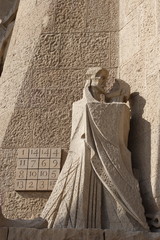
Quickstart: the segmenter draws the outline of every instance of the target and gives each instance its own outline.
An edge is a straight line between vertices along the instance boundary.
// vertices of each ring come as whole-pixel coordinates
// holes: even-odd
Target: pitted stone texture
[[[68,142],[67,141],[69,137],[70,130],[69,126],[69,121],[71,116],[69,115],[70,113],[68,108],[61,110],[63,109],[56,109],[48,112],[46,109],[40,110],[40,109],[35,111],[34,118],[34,125],[33,142],[34,146],[38,146],[43,147],[44,145],[47,146],[52,146],[54,145],[59,147],[62,146],[66,146]],[[63,126],[65,126],[62,124],[66,124],[64,125],[69,127],[68,128],[64,130]],[[62,117],[62,121],[58,121],[60,115]],[[65,135],[64,133],[65,130]]]
[[[59,57],[60,43],[60,39],[61,35],[59,34],[42,34],[40,40],[39,45],[35,50],[34,59],[36,62],[37,67],[40,69],[44,65],[47,63],[48,68],[49,66],[54,68],[58,66],[59,62]]]
[[[110,66],[109,61],[110,58],[109,53],[110,45],[109,39],[109,34],[107,33],[86,33],[80,34],[82,33],[78,33],[71,36],[67,34],[66,35],[62,35],[61,43],[60,60],[60,67],[67,68],[79,68],[98,65],[101,66],[107,65]]]
[[[41,35],[39,47],[36,48],[35,51],[34,61],[36,62],[36,67],[43,68],[45,64],[47,68],[66,68],[64,69],[70,68],[74,68],[78,69],[90,66],[94,66],[98,64],[103,66],[105,65],[110,66],[110,35],[107,33],[74,33],[72,34],[45,34]]]
[[[32,146],[32,142],[33,116],[33,111],[26,109],[22,110],[15,110],[15,112],[13,114],[9,124],[6,132],[5,137],[3,140],[2,147],[4,148],[8,148],[27,147]]]
[[[110,59],[110,66],[113,67],[118,67],[119,61],[118,63],[117,53],[119,50],[119,38],[116,32],[111,32],[110,41],[111,45],[110,48],[111,54],[112,52]]]
[[[86,17],[87,13],[86,0],[81,0],[74,2],[71,0],[65,0],[67,1],[61,0],[57,0],[56,10],[55,15],[55,31],[58,32],[79,32],[84,31],[84,30],[86,26]]]
[[[87,3],[87,31],[92,31],[96,32],[101,31],[117,31],[118,29],[118,19],[119,15],[118,13],[119,5],[119,1],[115,0],[109,1],[110,0],[104,1],[99,1],[89,0]]]

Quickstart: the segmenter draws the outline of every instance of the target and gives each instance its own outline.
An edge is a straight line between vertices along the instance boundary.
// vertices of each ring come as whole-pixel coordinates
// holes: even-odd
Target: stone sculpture
[[[106,92],[105,88],[108,75],[108,71],[99,67],[97,68],[90,68],[87,72],[87,80],[85,85],[83,98],[73,104],[72,129],[70,147],[66,161],[51,195],[41,215],[44,218],[48,220],[50,228],[102,228],[130,230],[148,230],[140,195],[138,182],[134,177],[132,172],[130,151],[127,148],[128,137],[130,117],[130,110],[125,103],[128,99],[130,95],[130,89],[128,84],[120,80],[116,80],[110,91]]]

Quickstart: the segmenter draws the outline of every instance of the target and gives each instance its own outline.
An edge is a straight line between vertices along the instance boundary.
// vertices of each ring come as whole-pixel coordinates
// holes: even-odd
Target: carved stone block
[[[39,169],[38,179],[48,179],[49,175],[49,170],[47,169]]]
[[[48,189],[48,180],[39,180],[37,186],[37,190],[43,191],[44,190]],[[52,187],[52,189],[53,189],[53,188]]]
[[[18,149],[17,154],[17,164],[16,173],[15,190],[18,191],[51,191],[53,188],[58,178],[60,172],[61,162],[61,148],[29,148],[31,149],[25,148],[21,148],[23,149]]]
[[[31,191],[35,191],[37,188],[37,180],[27,180],[26,185],[26,190]]]
[[[50,160],[48,159],[40,159],[39,164],[39,168],[44,168],[42,169],[46,168],[49,168],[50,162]]]
[[[15,190],[18,191],[24,191],[26,188],[26,180],[16,180],[15,183]]]

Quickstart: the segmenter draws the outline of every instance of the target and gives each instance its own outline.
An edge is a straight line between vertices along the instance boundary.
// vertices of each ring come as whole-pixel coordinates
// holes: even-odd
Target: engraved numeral
[[[50,158],[50,149],[48,148],[41,148],[40,151],[40,158]]]
[[[49,174],[49,170],[41,169],[43,170],[39,170],[39,174],[38,179],[48,179]]]
[[[51,159],[50,162],[50,168],[60,168],[60,159]]]
[[[52,148],[51,151],[51,158],[59,158],[57,159],[61,158],[61,149],[59,148]]]
[[[30,148],[29,157],[30,158],[39,158],[39,149],[37,148],[32,148],[31,150]]]
[[[40,168],[49,168],[49,159],[40,159],[39,169]]]
[[[18,191],[19,189],[19,191],[24,190],[25,190],[25,180],[16,180],[15,189],[16,190]]]

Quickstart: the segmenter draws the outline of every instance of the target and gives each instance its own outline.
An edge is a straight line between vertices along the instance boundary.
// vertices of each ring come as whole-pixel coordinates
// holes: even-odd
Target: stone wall
[[[0,239],[3,240],[13,240],[17,239],[24,240],[29,240],[33,238],[33,235],[35,240],[66,240],[71,240],[75,239],[82,240],[136,240],[134,239],[143,240],[159,240],[160,238],[160,234],[158,233],[138,232],[116,231],[97,229],[45,229],[39,230],[35,229],[15,228],[1,228],[0,231]]]
[[[133,166],[135,169],[139,168],[139,177],[142,196],[145,207],[147,213],[158,211],[157,206],[160,207],[160,190],[159,186],[160,176],[160,159],[159,150],[160,146],[159,139],[160,100],[159,99],[160,89],[159,66],[160,59],[159,55],[160,51],[159,50],[160,30],[159,26],[160,22],[159,18],[160,8],[159,0],[122,0],[120,3],[120,22],[119,45],[119,77],[130,84],[132,92],[131,103],[132,116],[131,127],[130,146],[132,153]]]
[[[14,191],[14,186],[17,148],[25,147],[61,147],[63,150],[63,159],[69,143],[71,124],[71,111],[72,103],[82,97],[82,89],[84,85],[86,69],[90,66],[100,66],[107,67],[110,72],[110,79],[108,88],[117,74],[118,62],[118,40],[119,0],[113,0],[100,1],[92,0],[81,0],[77,1],[67,0],[21,0],[12,37],[0,82],[0,129],[1,161],[0,174],[2,205],[3,211],[7,217],[17,218],[16,217],[30,218],[33,213],[34,216],[39,215],[50,193],[26,192],[19,193]]]

